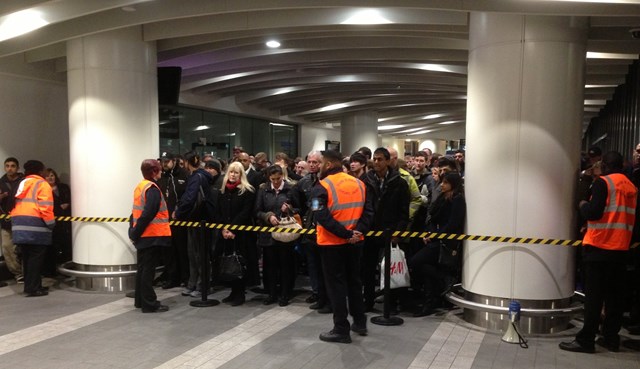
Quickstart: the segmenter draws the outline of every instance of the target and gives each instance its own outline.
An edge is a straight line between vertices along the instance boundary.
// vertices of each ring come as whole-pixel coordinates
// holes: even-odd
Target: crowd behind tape
[[[568,246],[580,246],[583,242],[579,240],[547,239],[503,236],[493,236],[471,235],[428,232],[393,231],[391,237],[412,238],[423,238],[455,240],[464,241],[464,240],[503,243],[536,244]],[[265,226],[235,225],[216,223],[205,223],[205,228],[216,229],[224,229],[242,231],[265,232],[297,233],[311,235],[316,233],[315,229],[303,229],[282,228]],[[129,222],[129,218],[105,217],[83,217],[57,216],[55,221],[72,222],[87,222],[106,223]],[[174,221],[169,222],[171,225],[185,227],[201,227],[200,222],[188,221]],[[366,237],[381,237],[386,236],[384,231],[370,231],[365,234]],[[0,214],[0,219],[10,219],[10,216]]]

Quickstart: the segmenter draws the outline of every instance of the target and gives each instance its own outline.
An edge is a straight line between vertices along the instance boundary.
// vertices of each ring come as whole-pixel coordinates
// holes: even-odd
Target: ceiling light
[[[432,114],[425,116],[422,118],[423,120],[434,119],[439,118],[444,116],[444,114]]]
[[[405,133],[414,132],[422,129],[425,127],[416,127],[418,128],[413,128],[405,130],[398,132],[399,133]]]
[[[318,109],[322,112],[327,111],[330,111],[340,109],[347,107],[348,107],[348,104],[344,103],[341,103],[337,104],[329,105],[325,107]]]
[[[443,125],[446,125],[458,123],[463,122],[461,121],[444,121],[437,124]]]
[[[273,40],[269,40],[271,41],[266,42],[266,46],[270,48],[277,48],[281,46],[281,44],[277,41]]]
[[[431,129],[425,129],[427,130],[416,131],[418,132],[409,133],[408,135],[418,135],[428,133],[432,131]]]
[[[275,123],[271,122],[270,125],[275,126],[287,127],[291,127],[290,125],[279,123]]]
[[[403,125],[383,125],[378,127],[378,130],[383,130],[381,131],[387,130],[391,130],[395,129],[402,128],[405,126]]]
[[[352,15],[340,24],[359,25],[365,25],[386,24],[393,23],[380,14],[380,11],[373,9],[365,9],[357,11]]]
[[[125,6],[120,9],[126,12],[135,12],[136,10],[137,9],[133,6]]]
[[[584,104],[587,105],[605,105],[607,101],[603,99],[599,100],[595,99],[586,99],[588,100],[584,100]]]
[[[585,88],[613,88],[619,86],[617,85],[610,84],[608,85],[597,85],[593,84],[591,85],[585,85]]]
[[[633,54],[617,53],[611,53],[591,52],[587,52],[586,58],[591,59],[618,59],[633,60],[638,59],[639,55],[638,53]]]
[[[453,70],[444,65],[438,64],[420,64],[418,68],[422,70],[428,71],[443,72],[453,72]]]
[[[22,35],[42,27],[46,26],[49,22],[42,18],[42,13],[29,9],[20,11],[4,16],[0,18],[0,41],[2,41]]]
[[[210,126],[204,125],[200,125],[193,129],[193,131],[197,131],[206,130],[210,128]]]
[[[273,95],[277,95],[284,94],[292,92],[296,90],[296,88],[292,87],[287,87],[285,88],[281,88],[277,90],[273,93]]]

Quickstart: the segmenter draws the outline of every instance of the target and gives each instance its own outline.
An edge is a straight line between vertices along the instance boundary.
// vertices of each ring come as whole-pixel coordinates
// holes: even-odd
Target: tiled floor
[[[133,301],[122,294],[100,294],[83,292],[61,282],[53,286],[49,297],[25,298],[20,293],[21,286],[11,285],[0,289],[0,368],[228,368],[523,368],[640,368],[640,352],[624,348],[618,353],[610,353],[598,347],[595,355],[568,353],[557,349],[558,342],[572,338],[577,328],[553,336],[528,337],[529,349],[502,342],[500,333],[485,331],[461,321],[459,309],[436,316],[418,318],[404,316],[404,325],[392,327],[369,324],[369,335],[365,337],[354,335],[352,345],[319,342],[318,334],[331,327],[331,316],[319,314],[309,309],[304,301],[306,294],[300,294],[288,307],[264,306],[255,294],[249,293],[250,301],[238,308],[222,304],[214,307],[196,308],[189,305],[190,298],[181,296],[178,289],[157,292],[164,303],[170,306],[170,312],[155,314],[144,314],[133,308]],[[221,291],[212,296],[219,299],[226,296],[227,291]],[[626,335],[625,339],[640,338]]]

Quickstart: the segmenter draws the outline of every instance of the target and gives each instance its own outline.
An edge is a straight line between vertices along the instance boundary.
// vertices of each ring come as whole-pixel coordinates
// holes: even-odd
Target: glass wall
[[[225,160],[231,157],[233,147],[239,146],[249,153],[266,152],[271,159],[276,152],[284,152],[294,159],[298,154],[298,127],[293,124],[277,123],[266,120],[188,107],[176,106],[169,107],[163,106],[160,110],[160,152],[185,153],[191,150],[195,150],[201,154],[208,153]]]

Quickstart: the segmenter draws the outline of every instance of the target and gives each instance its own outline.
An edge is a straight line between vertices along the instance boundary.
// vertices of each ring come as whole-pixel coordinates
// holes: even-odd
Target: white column
[[[378,122],[378,116],[376,111],[360,111],[353,113],[345,114],[341,120],[341,151],[343,155],[347,156],[353,153],[361,147],[365,146],[369,147],[373,152],[378,146],[378,134],[377,130]]]
[[[131,214],[133,188],[141,179],[140,164],[143,159],[158,157],[159,139],[155,44],[142,41],[142,28],[133,28],[93,35],[68,41],[67,48],[70,150],[71,162],[71,182],[74,216],[127,217]],[[128,223],[73,223],[73,261],[77,264],[93,266],[105,266],[135,264],[135,253],[131,248],[127,234]]]
[[[465,181],[468,215],[468,234],[561,239],[571,239],[574,225],[574,196],[579,160],[583,98],[587,22],[582,18],[482,13],[472,13],[470,21],[470,41],[466,138],[467,144]],[[463,288],[476,295],[531,300],[555,300],[568,298],[574,291],[574,250],[570,247],[479,242],[467,242],[464,254]]]

